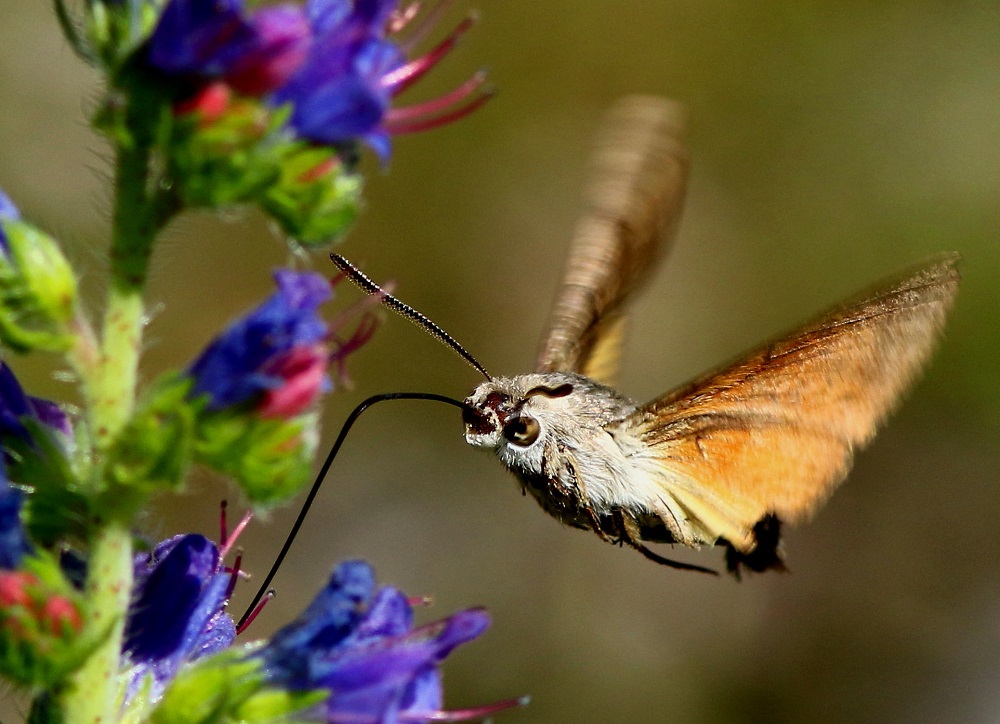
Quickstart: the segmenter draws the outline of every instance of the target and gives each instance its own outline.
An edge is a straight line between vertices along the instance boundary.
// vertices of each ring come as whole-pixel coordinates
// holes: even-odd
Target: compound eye
[[[522,415],[511,420],[504,426],[503,433],[504,437],[510,442],[521,447],[526,447],[532,444],[538,439],[540,432],[540,426],[537,420],[532,417]]]

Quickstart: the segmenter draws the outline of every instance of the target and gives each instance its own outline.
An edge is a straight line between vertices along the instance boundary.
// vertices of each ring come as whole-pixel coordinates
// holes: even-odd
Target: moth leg
[[[602,541],[615,545],[622,545],[623,541],[620,530],[614,532],[618,534],[617,538],[607,532],[603,527],[600,519],[593,508],[587,504],[584,508],[592,530],[595,532]]]
[[[619,525],[623,540],[642,554],[646,558],[659,564],[678,569],[696,571],[718,576],[717,571],[704,567],[671,560],[663,557],[650,550],[641,541],[639,528],[635,520],[618,509],[612,514]]]
[[[726,550],[725,558],[727,571],[735,576],[737,580],[741,580],[741,566],[756,572],[763,572],[770,569],[781,571],[787,571],[780,550],[780,536],[781,520],[775,515],[769,514],[757,522],[753,528],[753,534],[756,544],[754,548],[748,552],[739,551],[729,542],[725,540]]]
[[[650,507],[662,521],[676,542],[689,547],[698,548],[699,542],[692,534],[691,528],[686,517],[680,517],[677,510],[661,497],[657,496],[649,502]]]

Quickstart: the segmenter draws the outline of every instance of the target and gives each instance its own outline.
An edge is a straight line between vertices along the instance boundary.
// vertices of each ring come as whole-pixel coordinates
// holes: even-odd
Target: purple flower
[[[318,307],[333,296],[329,282],[319,274],[278,270],[274,276],[279,290],[257,308],[231,324],[214,340],[188,369],[186,373],[195,380],[190,397],[208,396],[208,409],[215,410],[253,402],[264,415],[289,417],[302,411],[331,386],[326,371],[329,358],[325,342],[329,327],[317,314]]]
[[[402,51],[385,37],[385,24],[396,4],[395,0],[356,3],[350,12],[344,12],[345,3],[334,1],[311,3],[310,12],[316,32],[311,52],[300,71],[273,95],[274,104],[292,103],[291,124],[300,135],[314,141],[327,144],[345,143],[363,137],[383,159],[389,155],[388,134],[380,124],[390,105],[392,90],[381,83],[382,78],[404,65],[406,58]]]
[[[242,0],[172,0],[167,3],[149,40],[148,57],[152,65],[167,73],[185,75],[221,76],[242,56],[254,48],[256,38],[254,28],[244,10]]]
[[[490,624],[486,612],[472,608],[427,626],[413,629],[412,608],[404,595],[390,586],[375,591],[374,575],[368,563],[353,560],[337,567],[323,590],[298,619],[276,633],[257,655],[264,659],[264,672],[271,684],[293,690],[328,689],[332,692],[325,704],[325,717],[328,722],[419,722],[458,716],[482,716],[512,703],[461,713],[442,713],[442,690],[438,665],[457,646],[478,637]]]
[[[148,676],[152,676],[150,698],[156,701],[184,663],[192,662],[231,645],[236,633],[233,620],[222,610],[232,574],[223,570],[217,545],[202,536],[189,534],[162,541],[153,551],[136,557],[133,597],[126,622],[124,651],[126,664],[131,666],[127,698],[135,694]]]
[[[312,42],[312,32],[307,17],[298,6],[280,5],[262,8],[253,15],[254,40],[226,72],[225,81],[238,92],[250,96],[260,96],[283,85],[298,69],[305,60]]]
[[[24,423],[25,418],[34,419],[49,428],[69,437],[73,433],[67,416],[56,403],[43,399],[30,396],[26,394],[9,366],[0,361],[0,439],[15,437],[27,442],[31,443],[31,433]]]
[[[4,465],[0,460],[0,570],[12,570],[17,569],[23,558],[31,549],[21,518],[21,513],[24,503],[25,495],[23,491],[13,486],[7,478]]]
[[[264,98],[271,106],[291,105],[290,126],[298,136],[320,145],[343,145],[365,140],[385,162],[390,152],[389,136],[435,127],[469,114],[489,98],[482,90],[485,76],[479,73],[455,90],[435,100],[395,110],[390,107],[393,97],[412,85],[444,57],[473,22],[468,18],[426,55],[410,60],[391,36],[406,27],[419,12],[417,5],[400,11],[397,0],[310,0],[303,6],[285,4],[248,11],[241,0],[169,0],[149,41],[146,58],[159,71],[193,80],[190,98],[201,98],[202,85],[221,81],[245,96]],[[422,35],[438,14],[432,6],[413,35]],[[187,100],[177,107],[188,110],[197,107]]]

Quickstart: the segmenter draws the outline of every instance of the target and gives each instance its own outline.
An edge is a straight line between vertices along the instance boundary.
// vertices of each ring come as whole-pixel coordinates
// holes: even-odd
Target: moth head
[[[577,388],[575,376],[556,374],[533,374],[510,378],[498,378],[480,385],[465,401],[469,407],[463,415],[466,441],[473,446],[495,450],[506,463],[522,467],[536,467],[524,463],[529,460],[535,460],[539,466],[547,445],[554,436],[565,435],[565,430],[574,426],[578,404],[574,394]]]

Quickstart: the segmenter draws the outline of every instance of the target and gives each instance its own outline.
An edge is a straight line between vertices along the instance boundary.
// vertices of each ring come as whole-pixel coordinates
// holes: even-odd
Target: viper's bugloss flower
[[[169,0],[149,41],[146,58],[150,65],[164,73],[186,79],[192,88],[178,109],[201,110],[201,106],[189,99],[204,99],[204,88],[219,81],[244,96],[260,98],[272,108],[291,106],[289,126],[299,138],[321,145],[343,146],[364,139],[384,161],[389,157],[389,135],[421,130],[443,124],[470,113],[489,97],[481,91],[485,76],[477,73],[469,82],[437,100],[394,111],[390,109],[392,98],[415,82],[443,58],[472,23],[469,18],[425,56],[410,60],[394,36],[409,25],[415,13],[398,9],[398,0],[309,0],[303,5],[281,4],[248,11],[241,0]],[[436,12],[428,10],[423,25],[433,22]],[[424,34],[426,27],[419,27],[414,34]]]
[[[58,404],[48,400],[27,395],[9,366],[0,361],[0,441],[9,440],[15,437],[26,443],[31,443],[31,434],[25,423],[26,420],[34,420],[68,438],[73,433],[68,417]]]
[[[187,386],[186,397],[194,414],[194,460],[232,478],[255,505],[270,504],[286,499],[308,482],[318,442],[317,399],[334,388],[329,371],[332,367],[340,380],[344,380],[344,358],[371,338],[377,325],[374,314],[362,313],[350,335],[340,336],[341,329],[358,318],[358,311],[378,302],[371,296],[327,324],[318,313],[319,307],[333,295],[331,283],[318,274],[280,270],[275,274],[278,290],[262,304],[229,325],[178,379]],[[166,394],[173,394],[168,384]]]
[[[442,712],[443,695],[438,665],[454,648],[479,636],[489,625],[488,615],[481,609],[467,609],[430,625],[414,628],[412,609],[406,597],[394,587],[384,587],[376,591],[373,569],[363,561],[347,561],[336,568],[326,586],[297,620],[277,632],[257,655],[264,660],[264,673],[270,685],[296,690],[328,689],[332,692],[323,707],[327,722],[371,723],[404,721],[412,722],[479,717],[521,702],[512,702],[465,712]]]
[[[142,689],[150,700],[156,701],[182,666],[228,647],[235,637],[235,625],[223,609],[228,587],[233,575],[222,568],[218,547],[202,535],[181,535],[162,542],[151,552],[136,557],[133,596],[126,623],[124,650],[124,664],[129,667],[127,700]]]
[[[254,402],[262,412],[290,417],[310,406],[322,392],[330,388],[331,384],[326,372],[329,357],[325,343],[329,328],[318,313],[319,307],[333,296],[329,281],[317,274],[278,270],[274,276],[278,290],[257,308],[229,325],[205,350],[186,372],[194,379],[191,397],[208,396],[208,410],[217,410]]]

